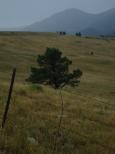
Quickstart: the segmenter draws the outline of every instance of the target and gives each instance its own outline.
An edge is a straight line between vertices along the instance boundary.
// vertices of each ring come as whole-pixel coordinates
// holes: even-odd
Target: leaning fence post
[[[14,68],[13,71],[11,81],[10,88],[9,89],[7,101],[4,113],[2,121],[2,128],[4,128],[7,117],[8,112],[11,98],[12,94],[13,87],[16,74],[16,68]]]

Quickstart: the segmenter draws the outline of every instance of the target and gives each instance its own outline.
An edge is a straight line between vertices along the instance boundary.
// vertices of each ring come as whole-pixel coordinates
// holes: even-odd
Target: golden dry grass
[[[61,134],[58,140],[57,149],[58,154],[115,154],[115,78],[115,40],[109,39],[87,38],[71,36],[61,36],[49,33],[0,33],[0,88],[1,86],[0,95],[0,124],[1,122],[3,113],[7,97],[8,88],[13,67],[17,67],[17,73],[13,95],[5,129],[0,131],[0,151],[5,151],[10,154],[51,154],[52,152],[56,130],[58,123],[60,112],[60,100],[58,92],[47,86],[33,85],[25,83],[25,79],[29,76],[31,66],[36,66],[36,61],[37,55],[44,52],[47,47],[53,47],[58,48],[62,51],[64,55],[68,56],[73,62],[71,69],[78,67],[83,71],[83,77],[82,75],[80,86],[75,88],[67,87],[63,89],[64,109],[64,114]],[[95,55],[89,55],[93,51]]]

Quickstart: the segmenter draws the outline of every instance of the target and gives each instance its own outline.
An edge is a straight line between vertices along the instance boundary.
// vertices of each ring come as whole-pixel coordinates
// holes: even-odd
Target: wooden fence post
[[[9,89],[7,101],[4,113],[2,121],[2,128],[4,128],[6,120],[7,120],[7,116],[10,104],[10,102],[12,94],[14,82],[16,74],[16,68],[14,68],[13,71],[11,81],[10,88]]]

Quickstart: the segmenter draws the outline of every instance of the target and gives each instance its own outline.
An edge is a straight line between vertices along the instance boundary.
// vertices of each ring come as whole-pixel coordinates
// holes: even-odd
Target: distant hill
[[[111,35],[115,34],[115,9],[111,9],[111,10],[105,12],[97,15],[97,18],[95,22],[91,22],[93,23],[88,27],[90,29],[87,29],[87,28],[83,30],[83,33],[86,34],[92,34],[96,35],[94,34],[101,35]]]
[[[115,9],[112,9],[102,13],[98,14],[93,14],[87,13],[77,9],[67,9],[67,10],[57,13],[48,18],[45,19],[39,22],[34,23],[31,25],[27,26],[23,29],[22,29],[23,31],[42,32],[51,32],[62,31],[66,31],[67,33],[71,33],[82,32],[82,34],[89,35],[113,35],[111,34],[115,33]]]

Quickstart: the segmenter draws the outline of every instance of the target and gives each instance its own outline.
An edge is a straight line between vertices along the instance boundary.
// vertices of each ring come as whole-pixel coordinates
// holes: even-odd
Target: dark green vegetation
[[[57,150],[59,154],[111,154],[115,154],[115,78],[115,40],[108,39],[84,38],[73,36],[60,36],[55,34],[39,33],[0,33],[0,124],[1,122],[6,101],[9,84],[13,67],[17,67],[17,75],[15,83],[13,95],[9,112],[9,116],[4,130],[0,130],[0,153],[2,150],[14,154],[51,154],[53,148],[54,138],[56,131],[60,113],[60,100],[56,91],[49,87],[29,84],[25,83],[25,79],[30,75],[30,67],[36,67],[36,58],[38,54],[43,54],[48,46],[58,48],[63,52],[63,54],[73,61],[71,68],[72,71],[76,66],[82,70],[84,74],[83,75],[80,86],[75,88],[67,87],[63,89],[64,105],[64,112],[62,128],[62,132],[58,141],[58,145]],[[93,55],[89,54],[93,51]]]
[[[33,83],[34,83],[46,85],[50,85],[52,87],[56,89],[62,88],[68,85],[73,86],[78,86],[79,81],[78,78],[80,78],[82,74],[81,70],[77,68],[72,72],[70,74],[69,69],[69,65],[73,64],[72,63],[72,61],[67,58],[62,56],[62,52],[58,49],[54,48],[47,48],[44,54],[40,55],[39,54],[37,59],[38,67],[33,67],[31,68],[31,72],[30,77],[26,80]]]

